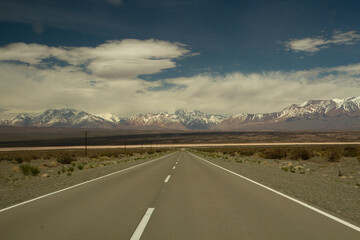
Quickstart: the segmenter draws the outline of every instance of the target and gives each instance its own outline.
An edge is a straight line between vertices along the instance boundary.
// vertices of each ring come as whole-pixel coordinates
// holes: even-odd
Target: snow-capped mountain
[[[165,113],[156,113],[138,114],[134,116],[128,117],[127,122],[131,125],[132,125],[145,128],[156,128],[163,129],[161,128],[173,129],[186,130],[186,128],[182,125],[180,121],[177,117],[176,115],[167,113],[168,112],[163,112]]]
[[[24,113],[26,114],[20,114],[14,118],[13,118],[9,120],[3,120],[4,124],[8,125],[17,126],[23,126],[30,125],[32,120],[32,117],[28,114]]]
[[[128,119],[129,123],[139,126],[156,126],[162,128],[185,130],[192,129],[192,130],[199,129],[209,129],[217,125],[223,121],[226,117],[219,115],[209,114],[203,113],[197,110],[189,111],[184,109],[176,110],[174,114],[166,113],[158,113],[154,114],[150,113],[146,114],[140,114],[133,116]]]
[[[288,107],[283,110],[278,118],[280,119],[283,118],[311,118],[323,116],[337,116],[342,114],[350,116],[359,114],[360,106],[360,97],[354,97],[350,98],[341,99],[323,100],[312,100],[305,102],[301,104],[294,104]]]
[[[271,129],[275,130],[316,129],[322,130],[329,129],[360,129],[360,97],[350,97],[352,98],[325,100],[313,100],[307,101],[301,104],[294,104],[288,107],[279,112],[260,114],[238,114],[231,116],[222,122],[217,128],[220,129]]]
[[[100,117],[87,113],[83,111],[78,111],[74,109],[69,108],[59,109],[60,110],[52,109],[47,110],[41,114],[36,116],[32,116],[28,114],[21,114],[7,121],[6,120],[6,125],[14,126],[18,126],[45,127],[63,127],[86,128],[106,128],[115,127],[112,123]]]
[[[301,104],[294,104],[278,112],[259,114],[236,114],[229,117],[225,117],[220,115],[204,113],[198,110],[190,111],[183,109],[179,109],[172,113],[165,112],[161,113],[155,113],[139,114],[125,118],[122,118],[113,114],[99,114],[95,115],[73,109],[68,108],[56,110],[51,108],[39,115],[33,116],[25,113],[8,120],[4,120],[0,121],[0,125],[5,126],[53,127],[80,128],[119,128],[142,129],[151,129],[198,130],[341,130],[345,129],[352,130],[360,130],[360,97],[350,97],[352,98],[325,100],[313,100],[307,101]]]
[[[203,113],[197,110],[191,111],[189,111],[184,109],[180,109],[175,111],[175,114],[179,120],[180,120],[183,125],[190,129],[209,129],[219,124],[224,120],[226,119],[226,117],[219,115]]]
[[[95,116],[99,117],[103,119],[116,124],[120,122],[123,119],[118,116],[114,114],[108,113],[104,113],[106,114],[96,114]]]

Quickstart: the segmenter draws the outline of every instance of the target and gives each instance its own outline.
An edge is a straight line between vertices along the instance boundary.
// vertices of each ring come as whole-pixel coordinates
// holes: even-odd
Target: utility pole
[[[87,155],[87,131],[85,131],[85,158]]]

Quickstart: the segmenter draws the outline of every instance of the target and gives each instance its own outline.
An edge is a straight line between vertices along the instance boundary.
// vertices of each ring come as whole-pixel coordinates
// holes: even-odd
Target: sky
[[[110,113],[127,116],[139,113],[172,111],[182,108],[229,116],[240,113],[262,113],[278,111],[289,105],[313,99],[345,98],[360,95],[360,1],[255,0],[102,0],[0,0],[0,118],[9,118],[23,112],[35,114],[48,109],[73,108],[95,114]]]

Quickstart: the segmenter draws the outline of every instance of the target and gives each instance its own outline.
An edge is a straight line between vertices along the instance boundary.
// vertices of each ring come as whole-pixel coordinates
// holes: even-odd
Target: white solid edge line
[[[139,164],[131,167],[114,172],[100,177],[83,182],[69,187],[52,192],[35,198],[16,204],[2,209],[0,209],[0,213],[13,208],[32,202],[49,196],[68,190],[85,184],[104,178],[108,177],[115,174],[129,170],[146,164],[159,160],[177,153],[178,152],[174,152],[174,153],[169,154],[149,161],[144,163]]]
[[[172,175],[168,175],[164,181],[166,184],[168,182],[171,176]]]
[[[147,224],[150,219],[151,216],[154,210],[154,208],[148,208],[148,209],[143,217],[135,231],[132,236],[130,240],[139,240],[141,238],[143,231],[144,231]]]
[[[299,204],[312,210],[329,218],[342,224],[359,232],[360,232],[360,227],[357,226],[352,224],[332,215],[314,207],[301,201],[284,194],[264,185],[253,180],[243,176],[225,168],[211,162],[191,153],[190,154],[206,162],[219,168],[235,175],[255,184],[284,197]]]

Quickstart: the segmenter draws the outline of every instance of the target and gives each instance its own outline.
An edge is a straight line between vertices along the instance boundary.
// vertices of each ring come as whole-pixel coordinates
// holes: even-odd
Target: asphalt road
[[[172,155],[65,191],[0,212],[0,239],[140,239],[225,239],[360,239],[360,232],[333,220],[297,203],[197,158],[185,151],[181,151]]]

